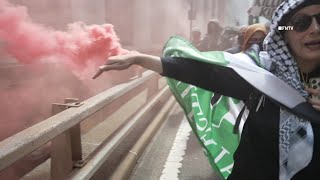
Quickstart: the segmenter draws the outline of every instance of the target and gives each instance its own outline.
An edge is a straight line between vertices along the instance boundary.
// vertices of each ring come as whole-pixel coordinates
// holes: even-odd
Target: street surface
[[[196,138],[191,130],[182,110],[179,106],[175,106],[174,110],[172,114],[159,130],[142,157],[131,177],[131,180],[197,180],[220,180],[220,177],[217,176],[211,168]]]

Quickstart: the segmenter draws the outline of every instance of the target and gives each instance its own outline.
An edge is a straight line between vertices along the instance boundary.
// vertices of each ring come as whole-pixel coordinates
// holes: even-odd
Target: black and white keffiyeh
[[[298,172],[309,164],[312,158],[313,150],[313,142],[314,138],[311,123],[302,119],[282,108],[281,108],[279,131],[279,180],[286,180],[290,179]],[[297,63],[294,58],[290,53],[285,41],[278,30],[279,23],[284,16],[292,11],[307,0],[285,0],[278,8],[274,14],[271,23],[270,32],[264,41],[266,50],[270,57],[273,64],[271,72],[284,81],[299,92],[303,97],[308,98],[308,94],[304,89],[304,84],[301,82]]]

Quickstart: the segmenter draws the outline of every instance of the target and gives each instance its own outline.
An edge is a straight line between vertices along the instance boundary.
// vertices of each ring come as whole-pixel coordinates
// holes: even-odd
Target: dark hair
[[[214,19],[215,20],[211,20],[208,22],[207,29],[207,33],[210,34],[216,32],[214,31],[218,31],[220,33],[222,30],[222,28],[219,22],[218,21]],[[213,24],[215,27],[213,30],[210,26],[210,24]]]

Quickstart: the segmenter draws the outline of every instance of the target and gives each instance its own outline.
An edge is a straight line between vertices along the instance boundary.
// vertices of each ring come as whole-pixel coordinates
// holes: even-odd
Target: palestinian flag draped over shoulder
[[[172,79],[168,78],[167,82],[176,99],[184,110],[193,131],[204,150],[213,169],[220,174],[223,179],[226,179],[231,173],[233,166],[233,155],[238,146],[243,125],[248,112],[245,112],[241,120],[238,133],[233,133],[237,117],[244,105],[243,102],[233,98],[224,96]],[[192,46],[189,42],[178,36],[173,36],[165,45],[163,52],[163,57],[176,57],[187,58],[191,60],[206,62],[213,65],[222,66],[232,69],[237,75],[242,77],[245,81],[242,83],[248,83],[254,87],[257,91],[261,92],[261,98],[267,97],[271,99],[295,113],[313,121],[317,121],[315,113],[319,113],[312,110],[304,98],[296,91],[288,85],[263,68],[267,64],[259,60],[258,52],[251,49],[245,53],[240,53],[235,55],[220,51],[204,52],[200,52]]]
[[[201,144],[210,163],[214,170],[219,173],[225,180],[230,174],[233,166],[233,155],[239,143],[239,134],[234,134],[233,130],[236,118],[243,106],[242,102],[238,100],[220,95],[173,79],[167,79],[168,84],[176,99],[184,110],[193,131]],[[190,58],[202,61],[210,62],[219,64],[223,66],[228,63],[224,58],[224,52],[206,52],[205,55],[200,54],[191,44],[178,37],[172,37],[167,43],[164,49],[164,57],[170,56]]]

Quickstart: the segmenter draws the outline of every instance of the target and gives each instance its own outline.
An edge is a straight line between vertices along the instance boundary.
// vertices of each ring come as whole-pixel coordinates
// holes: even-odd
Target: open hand
[[[136,52],[131,52],[127,54],[123,55],[113,56],[108,58],[108,59],[104,65],[100,66],[97,72],[93,77],[93,79],[95,79],[101,75],[104,71],[117,70],[123,70],[128,69],[131,65],[135,64],[135,60],[137,56],[139,53],[135,51]]]

